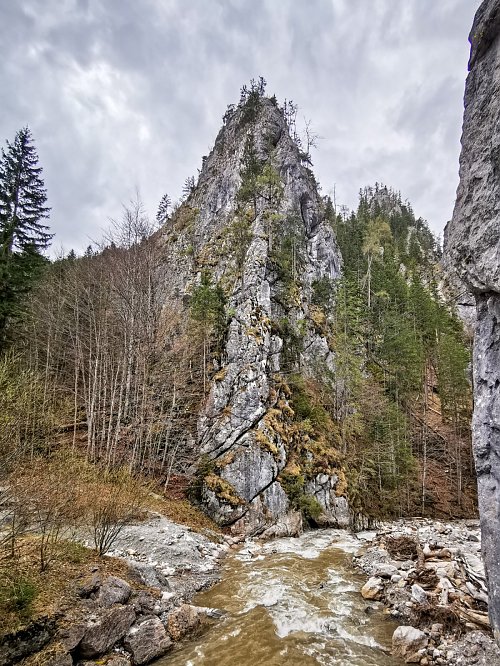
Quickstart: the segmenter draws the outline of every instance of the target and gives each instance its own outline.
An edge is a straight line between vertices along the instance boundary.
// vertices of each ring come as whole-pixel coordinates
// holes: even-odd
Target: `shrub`
[[[21,615],[25,615],[29,614],[32,603],[37,593],[36,587],[30,578],[15,571],[0,579],[0,609],[4,608],[4,611],[12,611]]]
[[[146,488],[143,481],[134,477],[126,469],[117,471],[105,472],[101,479],[96,480],[89,489],[90,495],[86,521],[87,526],[91,533],[95,549],[100,556],[106,554],[111,548],[125,525],[129,523],[140,515],[141,509],[145,502]]]

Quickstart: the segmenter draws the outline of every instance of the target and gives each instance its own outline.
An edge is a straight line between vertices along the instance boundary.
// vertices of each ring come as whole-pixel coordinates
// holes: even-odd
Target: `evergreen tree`
[[[169,218],[169,210],[171,206],[171,200],[168,194],[164,194],[159,204],[159,207],[156,215],[156,219],[159,225],[163,225]]]
[[[29,128],[26,127],[17,132],[13,143],[7,142],[7,149],[2,149],[0,163],[0,348],[4,346],[8,321],[18,316],[23,296],[28,292],[39,269],[44,262],[41,252],[48,247],[52,236],[43,221],[48,217],[50,208],[46,206],[46,191],[41,177],[42,169],[38,165],[38,158]]]

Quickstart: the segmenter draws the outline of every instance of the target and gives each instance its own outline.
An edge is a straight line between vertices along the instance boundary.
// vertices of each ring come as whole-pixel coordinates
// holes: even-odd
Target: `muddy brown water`
[[[160,666],[348,666],[399,666],[403,663],[389,655],[392,633],[397,625],[382,612],[366,613],[367,604],[358,592],[365,579],[356,574],[351,563],[352,554],[359,548],[360,542],[344,531],[322,530],[307,533],[297,538],[278,539],[264,544],[252,543],[227,559],[221,582],[208,591],[199,594],[194,600],[195,604],[221,610],[226,614],[202,635],[187,642],[156,663]]]

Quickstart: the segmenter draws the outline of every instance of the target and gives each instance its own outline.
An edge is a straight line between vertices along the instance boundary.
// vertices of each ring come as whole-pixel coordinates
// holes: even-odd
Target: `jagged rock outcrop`
[[[205,159],[196,187],[165,228],[163,238],[168,267],[165,281],[169,297],[188,305],[201,285],[224,294],[227,325],[218,355],[211,347],[207,370],[211,383],[200,414],[197,437],[205,462],[200,472],[200,495],[205,509],[218,522],[245,533],[292,534],[301,530],[301,507],[311,511],[320,524],[345,525],[348,520],[343,473],[328,439],[304,408],[301,427],[294,412],[294,395],[307,400],[308,382],[326,381],[335,371],[328,329],[328,317],[317,296],[321,285],[329,290],[340,273],[341,259],[317,184],[304,156],[290,135],[284,111],[272,100],[254,91],[235,108],[230,108],[212,151]]]
[[[477,11],[470,36],[471,52],[465,94],[465,106],[460,164],[460,181],[453,218],[446,229],[445,248],[449,263],[455,267],[459,276],[476,298],[477,316],[474,344],[474,385],[475,405],[472,429],[478,485],[478,494],[481,519],[483,552],[489,585],[490,615],[497,639],[500,635],[500,0],[485,0]]]

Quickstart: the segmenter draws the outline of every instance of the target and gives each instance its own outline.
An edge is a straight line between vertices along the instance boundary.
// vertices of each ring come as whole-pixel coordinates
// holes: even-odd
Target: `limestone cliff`
[[[229,108],[212,151],[204,158],[200,175],[190,194],[167,225],[162,235],[168,267],[165,282],[169,298],[192,306],[200,289],[219,294],[224,303],[225,320],[216,345],[208,345],[205,375],[209,382],[203,397],[196,436],[202,460],[198,473],[198,496],[208,513],[219,523],[247,533],[288,534],[300,532],[303,515],[309,515],[318,524],[347,525],[348,514],[342,470],[328,430],[328,415],[312,403],[311,388],[334,377],[334,361],[329,342],[329,322],[318,293],[332,292],[333,282],[340,274],[341,258],[308,159],[291,137],[285,113],[276,102],[254,89],[235,107]]]
[[[485,564],[489,583],[490,615],[498,639],[500,632],[500,171],[500,0],[485,0],[477,11],[470,36],[471,52],[465,94],[465,106],[460,164],[460,181],[453,218],[446,229],[445,250],[449,262],[455,267],[459,276],[476,297],[477,317],[474,344],[474,384],[475,406],[472,426]]]

